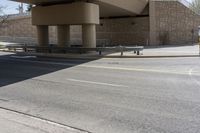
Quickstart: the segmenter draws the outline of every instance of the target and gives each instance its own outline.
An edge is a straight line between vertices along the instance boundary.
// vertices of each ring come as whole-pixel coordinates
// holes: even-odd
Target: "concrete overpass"
[[[91,48],[92,47],[96,47],[96,25],[99,24],[99,17],[107,17],[128,16],[132,16],[140,14],[148,3],[148,0],[14,0],[12,1],[22,2],[35,5],[32,10],[32,24],[37,26],[38,42],[39,46],[47,46],[49,43],[48,26],[57,26],[57,38],[58,42],[57,42],[59,46],[65,46],[70,44],[70,25],[82,25],[82,35],[83,47]]]

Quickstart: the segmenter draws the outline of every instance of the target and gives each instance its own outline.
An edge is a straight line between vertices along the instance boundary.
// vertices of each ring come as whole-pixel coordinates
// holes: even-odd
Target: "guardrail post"
[[[27,45],[25,43],[24,48],[24,52],[27,52]]]
[[[102,51],[100,49],[99,54],[100,55],[102,55]]]
[[[123,56],[123,51],[121,51],[121,56]]]
[[[66,47],[64,47],[63,50],[64,54],[68,53],[67,52]]]
[[[79,54],[82,54],[83,52],[80,48],[79,50]]]
[[[121,52],[121,56],[123,56],[123,46],[121,46],[119,47]]]
[[[48,52],[51,53],[52,53],[52,46],[51,44],[48,48]]]
[[[138,49],[137,54],[138,55],[140,55],[140,51]]]

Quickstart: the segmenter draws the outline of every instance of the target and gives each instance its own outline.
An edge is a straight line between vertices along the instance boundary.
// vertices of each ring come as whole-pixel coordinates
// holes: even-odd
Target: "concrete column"
[[[48,26],[44,25],[46,26],[42,25],[38,25],[37,28],[38,43],[39,46],[48,46],[49,44],[49,33]]]
[[[96,46],[96,25],[94,24],[85,24],[83,25],[82,26],[82,35],[83,47],[90,48],[95,48]]]
[[[58,46],[64,47],[65,46],[71,47],[70,46],[70,25],[58,25],[57,28],[57,40]]]

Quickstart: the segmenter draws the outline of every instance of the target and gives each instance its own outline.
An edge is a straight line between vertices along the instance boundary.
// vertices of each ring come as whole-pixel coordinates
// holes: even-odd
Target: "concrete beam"
[[[39,6],[33,7],[32,12],[32,24],[35,25],[64,25],[69,24],[73,25],[92,24],[99,24],[99,6],[95,4],[83,2],[74,2],[76,3],[66,4],[57,5],[47,6]]]

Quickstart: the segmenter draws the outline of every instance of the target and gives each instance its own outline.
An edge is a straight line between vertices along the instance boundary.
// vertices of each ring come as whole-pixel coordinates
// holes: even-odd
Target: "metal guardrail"
[[[12,50],[16,51],[20,49],[24,51],[24,52],[28,52],[32,51],[48,53],[61,53],[74,52],[82,54],[83,53],[95,51],[99,53],[99,55],[102,55],[103,52],[120,52],[122,57],[125,51],[134,51],[135,54],[140,55],[140,52],[143,51],[144,47],[142,46],[138,46],[130,47],[124,46],[108,47],[102,47],[92,48],[76,47],[65,47],[51,46],[45,47],[47,46],[29,46],[23,45],[25,46],[6,46],[4,47],[10,49],[8,50]]]

